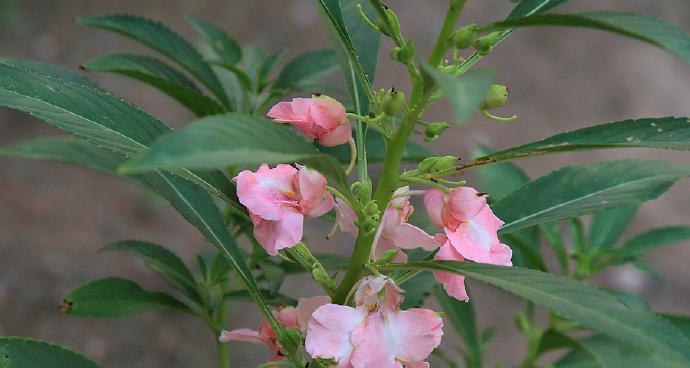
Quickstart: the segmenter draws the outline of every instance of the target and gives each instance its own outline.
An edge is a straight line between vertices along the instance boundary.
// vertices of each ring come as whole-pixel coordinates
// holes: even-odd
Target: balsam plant
[[[642,202],[658,197],[680,178],[690,175],[690,166],[652,160],[616,160],[563,168],[533,180],[511,161],[519,158],[579,150],[642,147],[681,150],[690,149],[690,120],[686,117],[639,118],[595,125],[497,152],[482,146],[474,159],[431,155],[424,146],[409,141],[416,130],[430,143],[458,125],[424,120],[426,107],[444,97],[451,103],[454,123],[463,123],[478,109],[491,123],[517,120],[494,112],[509,99],[509,89],[497,83],[494,71],[472,67],[520,27],[559,26],[594,28],[646,41],[690,62],[690,36],[671,25],[643,15],[605,11],[571,14],[550,12],[566,0],[521,0],[505,19],[486,25],[458,24],[465,0],[451,0],[431,53],[422,56],[392,9],[377,0],[314,0],[334,43],[334,50],[310,51],[289,61],[277,73],[283,54],[239,45],[219,27],[196,18],[187,18],[205,41],[196,48],[162,24],[138,16],[116,15],[77,18],[80,24],[120,33],[154,49],[170,60],[127,53],[110,54],[82,64],[84,70],[122,74],[154,86],[196,114],[199,119],[173,131],[156,118],[95,85],[82,75],[36,62],[6,59],[0,64],[0,104],[29,113],[73,137],[42,138],[1,148],[1,155],[68,162],[124,179],[164,198],[216,248],[215,254],[201,249],[192,268],[167,248],[141,240],[123,240],[102,248],[137,256],[176,291],[175,295],[143,289],[133,281],[113,276],[79,285],[60,301],[60,310],[69,315],[96,318],[124,317],[166,308],[197,318],[209,327],[221,367],[231,367],[227,342],[238,340],[263,344],[273,352],[260,367],[428,367],[430,359],[445,367],[484,367],[493,329],[477,326],[471,299],[463,279],[470,278],[492,285],[525,300],[525,309],[515,313],[515,321],[528,343],[523,359],[503,366],[538,367],[690,367],[690,317],[653,312],[642,299],[624,292],[590,286],[585,281],[607,267],[627,263],[654,273],[641,257],[647,250],[690,239],[690,226],[663,227],[620,241]],[[16,337],[0,338],[0,367],[98,367],[96,363],[81,355],[49,343]],[[378,87],[375,82],[380,39],[391,38],[390,57],[408,72],[410,90]],[[234,300],[252,300],[266,320],[257,331],[229,320],[227,312]],[[284,296],[280,286],[287,276],[307,272],[323,291],[320,296]],[[338,230],[353,234],[354,244],[350,258],[322,253],[321,244]],[[303,240],[304,219],[319,217],[335,224],[325,239]],[[340,65],[348,96],[322,80]],[[463,339],[463,346],[438,347],[448,325]],[[425,215],[412,217],[412,196],[423,197]],[[421,307],[432,293],[443,307],[443,313]],[[545,308],[549,317],[545,324],[535,320],[535,308]],[[467,184],[463,176],[474,169],[481,181]],[[559,348],[560,354],[543,355]]]

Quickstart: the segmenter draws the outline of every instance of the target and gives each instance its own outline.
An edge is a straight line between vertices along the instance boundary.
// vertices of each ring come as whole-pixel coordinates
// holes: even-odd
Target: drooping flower
[[[303,332],[307,330],[307,325],[314,311],[321,306],[331,302],[329,296],[317,296],[310,298],[300,298],[296,307],[285,307],[273,312],[273,314],[280,325],[286,328],[293,328],[298,329]],[[228,331],[222,331],[218,341],[224,342],[235,341],[239,341],[265,345],[276,354],[268,361],[282,361],[284,355],[275,332],[268,321],[264,321],[259,330],[255,330],[244,328]]]
[[[474,189],[469,187],[458,187],[447,193],[437,189],[429,190],[425,196],[425,206],[432,223],[442,228],[450,243],[461,256],[475,262],[509,266],[511,262],[512,251],[507,245],[501,244],[498,238],[497,231],[503,223],[492,211],[488,205],[485,197]]]
[[[367,367],[388,368],[416,368],[429,367],[425,360],[440,343],[443,333],[442,329],[443,321],[431,310],[418,308],[401,311],[399,307],[402,300],[402,292],[393,281],[382,276],[368,276],[359,283],[355,296],[356,308],[332,304],[323,305],[314,312],[308,325],[305,346],[308,353],[314,358],[333,359],[339,368],[363,368]]]
[[[268,111],[267,115],[280,123],[289,123],[304,134],[310,139],[314,140],[318,140],[321,145],[328,147],[334,146],[346,143],[352,139],[351,127],[346,117],[346,112],[344,106],[336,100],[330,97],[323,95],[312,95],[312,98],[295,98],[290,102],[281,102],[275,105]]]
[[[382,217],[374,239],[373,258],[378,258],[386,252],[393,249],[411,249],[419,247],[429,251],[435,249],[438,245],[434,240],[434,238],[421,229],[409,223],[409,218],[415,209],[410,203],[410,195],[406,196],[394,197]],[[357,228],[354,223],[356,216],[353,210],[341,201],[336,199],[336,208],[339,225],[342,231],[350,232],[357,236]],[[409,192],[409,187],[401,187],[395,193],[396,196]],[[400,252],[395,260],[401,262],[407,261],[404,253]]]
[[[326,180],[320,173],[303,166],[293,167],[289,165],[281,164],[272,169],[268,165],[262,164],[255,173],[247,170],[241,172],[235,177],[239,201],[247,208],[254,226],[254,235],[257,240],[270,255],[276,255],[278,250],[291,247],[297,244],[302,238],[304,216],[311,218],[320,216],[331,210],[334,205],[333,197],[326,189]]]
[[[447,294],[456,299],[462,301],[468,301],[469,299],[465,286],[465,277],[458,274],[447,272],[434,272],[433,275],[443,286]],[[463,261],[466,259],[451,245],[446,236],[442,234],[438,234],[436,237],[441,246],[434,258],[436,260]]]

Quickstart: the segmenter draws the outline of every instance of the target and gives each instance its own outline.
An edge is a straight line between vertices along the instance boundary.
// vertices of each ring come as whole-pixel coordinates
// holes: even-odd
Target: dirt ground
[[[56,307],[63,293],[81,282],[110,274],[133,278],[148,288],[169,289],[139,263],[128,256],[98,254],[99,247],[120,239],[142,239],[166,245],[188,260],[208,247],[199,234],[164,203],[125,183],[83,169],[50,163],[0,158],[0,335],[27,336],[54,341],[84,352],[107,367],[213,367],[215,356],[213,337],[196,321],[164,311],[124,320],[90,320],[63,316]],[[450,129],[432,150],[466,157],[478,141],[501,148],[545,137],[560,131],[633,117],[690,116],[690,68],[669,54],[645,44],[598,31],[548,28],[518,31],[480,64],[498,70],[497,79],[512,89],[509,103],[499,112],[521,116],[515,123],[500,124],[475,116],[466,127]],[[291,57],[304,50],[328,47],[328,39],[310,0],[276,1],[267,0],[185,1],[0,0],[0,55],[49,61],[75,70],[80,63],[109,52],[148,52],[142,47],[115,34],[76,26],[72,18],[81,14],[133,13],[157,18],[193,41],[198,38],[182,16],[189,13],[217,23],[242,43],[254,43],[272,50],[287,46]],[[690,314],[690,244],[684,243],[650,253],[647,259],[663,276],[663,281],[654,279],[625,266],[602,274],[596,280],[599,285],[619,287],[643,296],[656,310]],[[491,362],[515,362],[525,349],[512,322],[512,308],[521,306],[519,301],[500,292],[471,282],[480,324],[499,328],[489,357]],[[120,76],[91,74],[92,79],[175,127],[191,120],[193,116],[154,89]],[[446,0],[389,0],[389,5],[398,11],[404,29],[422,52],[428,52],[445,11]],[[580,0],[559,9],[563,11],[608,9],[641,12],[656,15],[690,31],[690,2],[679,0]],[[630,232],[635,233],[660,225],[690,223],[690,180],[676,184],[664,197],[644,205]],[[565,164],[593,162],[617,157],[662,158],[690,164],[689,152],[662,152],[643,149],[564,154],[520,161],[520,165],[535,178]],[[0,144],[9,144],[33,137],[58,133],[30,116],[4,108],[0,110]],[[507,13],[511,3],[506,0],[469,1],[462,22],[487,23]],[[376,87],[405,87],[403,70],[388,59],[384,50]],[[234,343],[235,367],[255,367],[269,354],[264,348]],[[231,308],[231,327],[256,327],[261,321],[249,304],[237,304]],[[348,253],[353,239],[341,236],[322,247]],[[447,120],[450,114],[443,104],[428,113],[427,120]],[[302,279],[288,280],[284,292],[293,295],[303,291]],[[311,229],[314,239],[324,229]]]

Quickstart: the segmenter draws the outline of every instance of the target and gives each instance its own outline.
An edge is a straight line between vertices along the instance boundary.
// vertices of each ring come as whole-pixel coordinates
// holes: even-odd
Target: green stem
[[[217,354],[220,368],[231,368],[230,359],[229,345],[225,343],[218,341],[218,332],[214,331],[217,343]],[[216,325],[222,328],[226,327],[228,320],[229,302],[223,298],[219,306],[216,317]],[[228,283],[224,282],[222,285],[222,289],[223,295],[228,291],[229,287]]]
[[[447,12],[439,35],[434,46],[434,48],[428,60],[431,65],[435,67],[439,65],[444,55],[448,49],[449,45],[450,36],[454,30],[456,22],[465,4],[465,0],[450,0],[450,4]]]

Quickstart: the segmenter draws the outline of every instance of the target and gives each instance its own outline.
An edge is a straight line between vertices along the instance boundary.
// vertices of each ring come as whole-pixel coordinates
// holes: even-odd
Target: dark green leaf
[[[267,81],[271,73],[279,62],[281,61],[283,56],[285,52],[285,49],[282,49],[272,54],[262,62],[260,67],[258,70],[258,75],[260,83],[262,88]]]
[[[473,306],[472,302],[459,301],[449,296],[441,285],[437,285],[434,289],[435,295],[439,301],[445,314],[450,321],[452,326],[460,336],[464,342],[467,350],[467,361],[474,363],[467,366],[482,367],[482,342],[477,325]]]
[[[303,53],[287,63],[278,76],[273,88],[279,89],[296,90],[303,90],[302,86],[306,83],[313,82],[331,73],[337,68],[338,64],[336,54],[331,50],[318,50]]]
[[[525,16],[531,14],[540,14],[546,12],[551,9],[569,0],[521,0],[513,9],[508,16],[508,18],[512,18]]]
[[[72,351],[62,346],[42,341],[24,338],[14,337],[0,337],[0,367],[5,368],[99,368],[100,366],[82,354]]]
[[[617,160],[602,162],[584,166],[568,166],[535,180],[512,192],[493,206],[493,210],[499,218],[507,223],[499,231],[506,233],[541,223],[583,215],[624,205],[637,203],[655,198],[665,191],[679,178],[690,174],[690,167],[661,161],[641,160]]]
[[[489,70],[477,70],[466,73],[460,76],[454,76],[440,71],[424,62],[422,65],[425,72],[430,76],[443,92],[448,99],[456,122],[463,123],[477,110],[484,101],[488,93],[490,85],[494,82],[494,72]]]
[[[218,57],[220,57],[223,62],[231,64],[237,63],[242,58],[242,51],[240,45],[233,39],[229,37],[227,33],[212,23],[190,16],[185,17],[194,27],[199,33],[203,35]]]
[[[265,261],[258,264],[262,272],[261,275],[266,282],[268,287],[268,295],[271,296],[276,294],[279,290],[283,283],[285,277],[285,273],[282,268],[270,261]]]
[[[189,308],[169,295],[164,293],[145,290],[135,283],[125,279],[114,277],[109,277],[89,282],[79,286],[68,293],[63,299],[61,306],[63,311],[68,314],[82,317],[99,318],[115,318],[136,315],[156,310],[170,308],[191,314]]]
[[[79,84],[87,85],[96,88],[96,84],[88,79],[87,77],[74,71],[50,64],[42,62],[22,59],[12,59],[10,58],[6,59],[0,58],[0,62],[11,65],[15,65],[35,72],[39,74],[45,75]]]
[[[511,163],[502,163],[497,165],[485,166],[481,166],[476,169],[481,185],[481,191],[489,193],[492,200],[497,201],[501,199],[514,190],[522,186],[530,180],[527,174],[519,167]],[[475,152],[475,156],[489,156],[494,152],[490,147],[480,144]]]
[[[186,77],[175,69],[157,59],[148,56],[129,54],[111,54],[90,61],[84,64],[84,68],[91,71],[111,72],[125,75],[151,85],[168,95],[199,116],[209,115],[223,112],[226,110],[214,100],[206,96]]]
[[[554,329],[548,328],[542,335],[537,353],[541,354],[552,350],[564,348],[570,348],[577,347],[577,341],[573,339],[567,335]]]
[[[268,290],[262,290],[262,292],[268,296],[264,299],[268,305],[277,306],[294,306],[297,304],[297,300],[276,292],[277,293],[270,294]],[[229,300],[238,300],[251,302],[253,300],[250,294],[245,290],[240,290],[236,291],[232,291],[224,294],[224,299]]]
[[[224,104],[228,103],[227,97],[216,75],[206,63],[196,49],[180,36],[161,23],[142,17],[130,15],[106,15],[104,16],[85,17],[83,16],[77,17],[77,23],[113,31],[133,39],[165,55],[180,65],[196,77],[214,93]]]
[[[687,63],[690,63],[690,38],[686,32],[670,24],[656,18],[637,14],[607,11],[592,12],[571,14],[546,14],[509,18],[482,28],[482,31],[492,31],[531,26],[563,26],[592,28],[616,33],[650,43],[667,50]]]
[[[618,239],[628,227],[637,213],[639,206],[635,204],[632,204],[597,213],[593,217],[589,233],[589,247],[594,252],[603,249],[612,247]]]
[[[386,153],[383,136],[376,131],[372,130],[367,132],[366,139],[367,157],[368,161],[384,161]],[[406,161],[419,162],[428,157],[433,156],[433,154],[429,149],[422,145],[409,141],[405,145],[402,159]],[[320,151],[335,156],[341,162],[348,163],[350,159],[350,148],[346,144],[333,147],[320,147]]]
[[[102,249],[104,251],[121,251],[129,253],[142,259],[147,267],[155,272],[171,285],[195,301],[200,302],[201,300],[196,288],[196,280],[191,272],[180,258],[176,254],[165,248],[159,245],[147,242],[135,240],[125,240],[107,246]]]
[[[620,290],[612,289],[602,289],[605,291],[614,296],[625,305],[629,308],[644,311],[650,311],[649,305],[640,297],[636,295],[625,292]]]
[[[538,271],[513,267],[506,267],[466,262],[438,261],[426,261],[406,264],[393,264],[380,267],[385,270],[396,269],[405,269],[452,272],[493,285],[550,310],[559,315],[589,329],[606,334],[619,340],[655,351],[669,359],[690,365],[690,342],[674,327],[666,321],[651,313],[629,308],[621,303],[617,298],[603,291],[574,280]]]
[[[585,339],[577,341],[583,349],[591,354],[598,367],[605,368],[649,368],[653,367],[674,368],[680,368],[688,366],[665,358],[648,350],[622,343],[605,336],[600,335],[596,335]]]
[[[612,148],[644,147],[683,150],[690,150],[690,123],[687,118],[668,118],[652,118],[633,120],[628,120],[589,127],[559,134],[540,141],[490,154],[476,159],[475,162],[483,162],[487,163],[500,162],[517,158],[553,153],[572,151]]]
[[[666,246],[681,242],[690,240],[690,226],[670,226],[661,228],[654,229],[641,234],[629,240],[617,249],[612,250],[612,255],[615,262],[626,262],[651,250],[659,247]]]
[[[404,299],[401,308],[405,309],[422,307],[427,297],[432,293],[434,286],[437,282],[431,273],[419,273],[419,274],[406,281],[402,286],[405,290]]]
[[[660,315],[665,319],[669,321],[677,328],[688,338],[690,339],[690,316],[681,315],[667,314]]]

